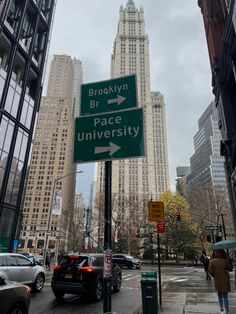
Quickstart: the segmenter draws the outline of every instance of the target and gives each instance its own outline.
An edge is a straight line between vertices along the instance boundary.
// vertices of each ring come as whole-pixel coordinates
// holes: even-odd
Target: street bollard
[[[143,272],[141,273],[142,277],[141,280],[142,300],[143,314],[156,314],[158,313],[157,292],[157,273],[153,271],[146,271],[148,272]]]

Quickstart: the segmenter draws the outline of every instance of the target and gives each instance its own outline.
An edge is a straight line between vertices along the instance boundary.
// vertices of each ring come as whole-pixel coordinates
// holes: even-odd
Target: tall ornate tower
[[[169,180],[167,150],[167,144],[165,118],[165,109],[163,96],[159,93],[154,93],[151,96],[150,84],[149,45],[148,35],[145,32],[144,9],[141,7],[139,11],[132,0],[128,0],[125,8],[121,5],[119,15],[118,28],[113,48],[113,52],[111,60],[111,77],[113,78],[127,75],[136,74],[137,80],[138,106],[143,108],[146,149],[146,154],[145,158],[137,158],[113,161],[112,168],[112,192],[113,202],[116,198],[120,208],[124,209],[123,218],[128,217],[130,207],[134,207],[135,204],[142,208],[143,212],[147,212],[147,202],[150,198],[159,199],[162,193],[169,188]],[[101,162],[98,167],[98,192],[103,193],[104,181],[104,166]]]

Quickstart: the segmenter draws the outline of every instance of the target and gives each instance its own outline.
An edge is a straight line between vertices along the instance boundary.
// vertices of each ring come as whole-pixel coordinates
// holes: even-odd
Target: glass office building
[[[27,176],[28,167],[34,134],[34,130],[41,97],[43,77],[46,57],[56,0],[6,0],[0,2],[0,252],[8,251],[12,251],[18,239],[20,230],[22,215],[22,206]]]

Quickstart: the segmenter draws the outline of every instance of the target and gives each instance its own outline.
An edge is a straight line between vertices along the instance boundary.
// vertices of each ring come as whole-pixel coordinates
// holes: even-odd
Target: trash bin
[[[156,314],[158,313],[157,294],[157,273],[153,271],[148,271],[146,272],[142,272],[141,275],[142,275],[141,280],[142,300],[143,314]]]

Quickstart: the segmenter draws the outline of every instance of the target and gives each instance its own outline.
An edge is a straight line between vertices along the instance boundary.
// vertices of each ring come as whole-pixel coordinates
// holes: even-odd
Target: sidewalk
[[[204,271],[199,269],[194,272],[195,276],[189,281],[185,281],[169,282],[163,285],[164,287],[162,291],[162,307],[158,309],[158,314],[220,314],[220,307],[219,309],[217,294],[214,287],[214,280],[208,281],[202,280],[201,272]],[[234,273],[231,273],[231,291],[229,295],[230,314],[236,314],[236,289],[235,284]],[[141,305],[133,314],[143,314],[142,307]]]
[[[162,302],[162,308],[158,308],[158,313],[169,314],[220,314],[220,310],[219,308],[218,301],[216,293],[207,293],[209,294],[203,293],[171,293],[169,292],[164,294]],[[230,314],[236,314],[236,292],[231,292],[229,295],[230,310]],[[142,308],[138,308],[133,314],[142,314]]]

